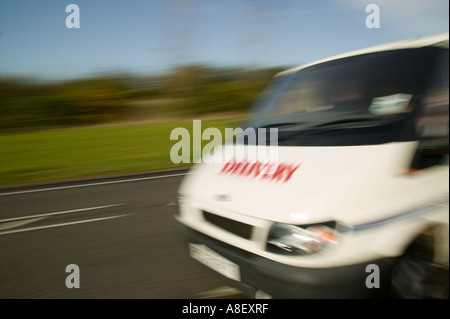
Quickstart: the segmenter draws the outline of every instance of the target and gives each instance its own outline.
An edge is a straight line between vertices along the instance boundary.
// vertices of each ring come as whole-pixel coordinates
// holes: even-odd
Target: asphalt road
[[[17,189],[4,189],[0,191],[0,299],[20,299],[85,298],[152,299],[236,297],[236,292],[224,286],[224,283],[188,256],[187,243],[178,229],[173,216],[178,208],[175,202],[177,189],[185,172],[174,172],[134,177],[52,185]],[[79,269],[80,288],[66,288],[66,279],[74,276],[73,270],[66,272],[66,266],[76,264]]]

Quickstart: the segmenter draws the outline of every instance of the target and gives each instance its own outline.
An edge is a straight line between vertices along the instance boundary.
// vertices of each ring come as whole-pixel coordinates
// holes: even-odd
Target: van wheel
[[[392,272],[391,283],[392,292],[394,298],[411,299],[445,299],[449,298],[449,270],[447,265],[447,267],[433,263],[434,247],[434,238],[429,231],[419,236],[410,246],[405,253],[396,264]]]

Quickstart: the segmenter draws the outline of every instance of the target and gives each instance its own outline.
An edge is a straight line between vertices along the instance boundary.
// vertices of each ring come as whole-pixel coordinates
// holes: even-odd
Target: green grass
[[[120,127],[107,127],[72,129],[5,135],[0,135],[0,186],[51,181],[108,174],[145,172],[153,170],[186,166],[192,164],[173,164],[170,158],[170,150],[177,141],[170,141],[170,132],[177,127],[185,127],[190,133],[192,139],[192,121],[181,123],[158,124]],[[202,121],[202,130],[208,127],[218,127],[223,133],[225,127],[234,127],[235,123],[227,120],[220,121]]]

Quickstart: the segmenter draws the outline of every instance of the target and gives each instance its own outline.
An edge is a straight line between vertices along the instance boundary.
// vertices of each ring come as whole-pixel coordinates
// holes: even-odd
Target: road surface
[[[100,298],[133,299],[235,298],[239,295],[199,264],[188,256],[187,243],[178,229],[173,216],[178,208],[175,201],[177,188],[186,172],[178,171],[125,178],[47,185],[25,188],[0,190],[0,299]],[[79,267],[79,288],[66,288],[66,278],[73,286],[75,282],[73,269],[66,270],[67,266],[73,264]]]

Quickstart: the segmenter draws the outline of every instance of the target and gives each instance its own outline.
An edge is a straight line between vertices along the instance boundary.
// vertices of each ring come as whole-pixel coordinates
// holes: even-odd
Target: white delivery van
[[[449,226],[449,135],[449,36],[445,34],[369,48],[304,65],[278,74],[257,102],[243,128],[278,128],[277,160],[275,164],[232,160],[222,163],[197,164],[185,178],[179,188],[179,211],[176,218],[188,239],[187,248],[192,256],[219,275],[230,285],[238,288],[250,297],[297,298],[361,298],[384,297],[421,298],[448,298]],[[261,169],[268,164],[276,168],[270,174]]]

